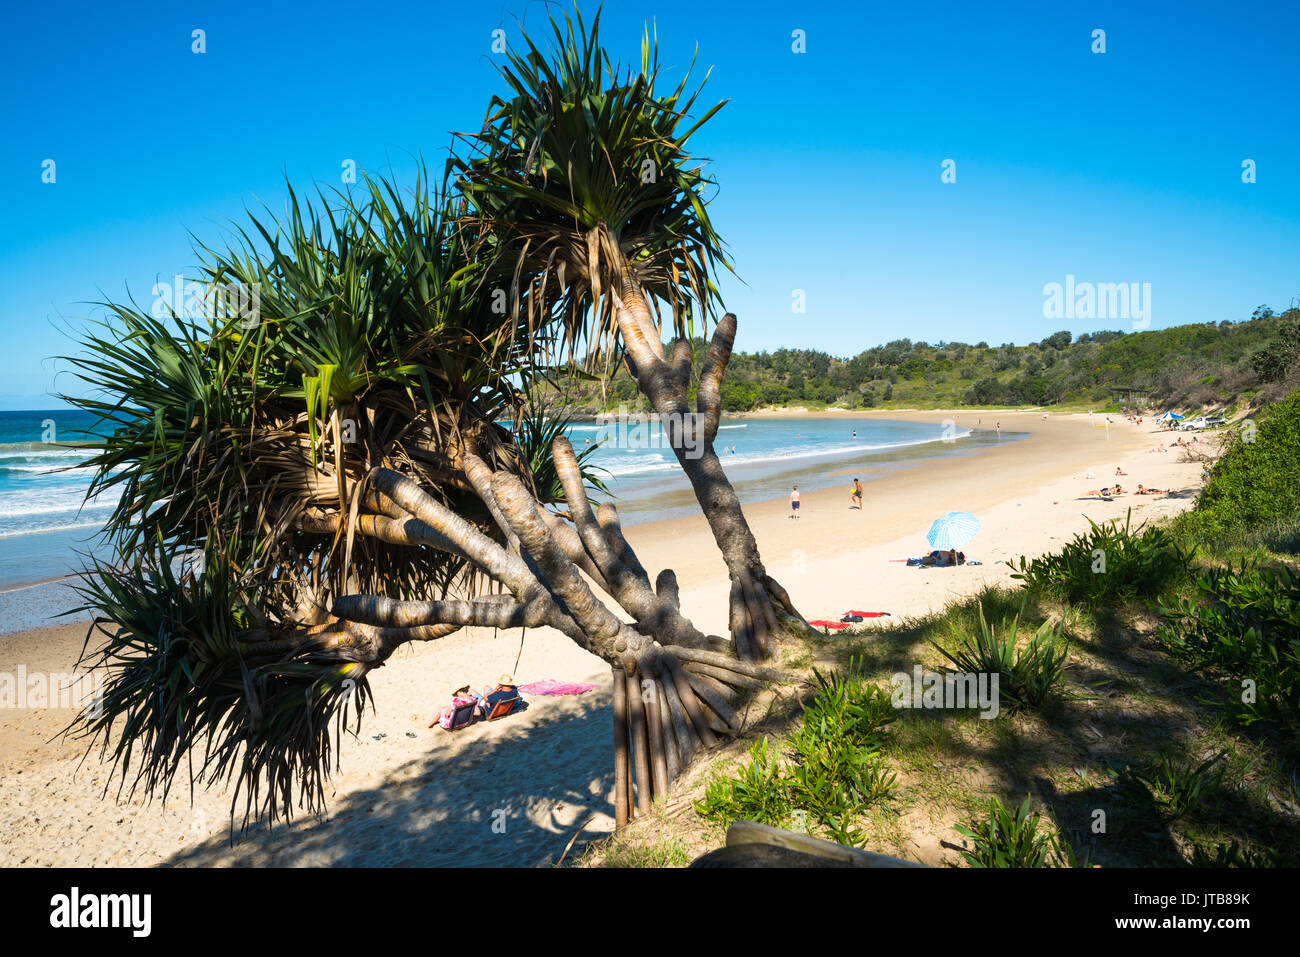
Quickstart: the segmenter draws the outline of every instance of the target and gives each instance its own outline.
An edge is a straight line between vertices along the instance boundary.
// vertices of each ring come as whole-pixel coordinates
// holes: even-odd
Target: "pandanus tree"
[[[724,104],[718,103],[692,121],[691,111],[704,85],[690,89],[690,71],[671,90],[661,92],[657,42],[643,36],[639,70],[615,66],[598,42],[598,18],[588,31],[580,19],[553,26],[555,46],[550,56],[525,36],[523,50],[509,52],[502,72],[510,94],[494,97],[480,134],[466,138],[468,149],[452,159],[473,220],[516,266],[511,309],[522,318],[544,317],[569,346],[585,341],[600,349],[616,343],[636,384],[660,418],[721,551],[732,583],[729,624],[736,651],[744,659],[767,657],[775,632],[803,622],[782,586],[765,571],[753,534],[713,446],[721,414],[720,386],[734,340],[737,318],[728,312],[717,323],[701,369],[694,370],[690,338],[693,323],[713,318],[719,297],[713,273],[728,260],[707,211],[709,179],[687,150],[688,141]],[[665,325],[678,335],[666,351],[662,342]],[[695,411],[690,409],[692,380],[697,382]]]
[[[100,702],[78,724],[117,761],[123,787],[166,794],[182,767],[206,783],[233,778],[247,817],[319,808],[340,736],[370,698],[366,675],[408,642],[436,640],[464,627],[552,627],[610,663],[614,674],[615,804],[619,823],[662,793],[699,748],[738,728],[733,692],[784,677],[761,664],[783,630],[803,624],[782,588],[766,574],[736,497],[711,446],[720,415],[719,388],[736,326],[730,314],[719,320],[698,376],[685,337],[665,353],[654,311],[666,305],[679,334],[710,315],[718,297],[709,272],[722,257],[700,190],[706,181],[682,148],[693,128],[679,133],[694,98],[656,92],[657,65],[645,47],[640,70],[618,72],[582,22],[557,28],[550,59],[530,43],[503,72],[514,95],[494,102],[483,130],[448,165],[448,186],[432,191],[423,175],[408,194],[387,180],[366,179],[362,189],[301,204],[292,192],[284,216],[251,219],[226,249],[196,248],[205,287],[239,291],[240,309],[213,309],[202,318],[113,303],[70,361],[90,397],[70,400],[97,415],[92,494],[121,495],[104,533],[110,557],[93,563],[80,586],[98,638],[94,658],[112,673]],[[623,534],[614,504],[590,500],[600,489],[556,423],[541,423],[528,386],[554,356],[592,342],[620,350],[668,430],[731,573],[730,638],[703,634],[682,613],[671,569],[651,580]]]

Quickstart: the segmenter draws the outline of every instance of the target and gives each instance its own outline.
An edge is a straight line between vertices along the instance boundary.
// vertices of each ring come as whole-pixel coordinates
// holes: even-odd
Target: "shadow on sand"
[[[377,772],[374,784],[331,799],[324,816],[299,818],[273,828],[257,825],[189,848],[165,861],[162,866],[365,867],[372,866],[543,866],[557,861],[576,829],[593,814],[612,817],[613,761],[609,695],[596,693],[580,713],[557,714],[556,719],[488,739],[454,754],[431,751],[427,756]],[[598,820],[584,831],[568,857],[580,854],[582,843],[610,829]],[[531,783],[518,767],[523,764],[547,770]],[[461,734],[476,734],[472,726]]]

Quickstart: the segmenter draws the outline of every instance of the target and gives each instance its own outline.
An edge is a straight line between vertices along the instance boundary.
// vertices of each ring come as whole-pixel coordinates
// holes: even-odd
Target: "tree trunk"
[[[690,350],[687,342],[674,342],[671,363],[664,360],[657,330],[629,272],[623,288],[627,302],[615,299],[620,330],[638,386],[661,416],[675,454],[694,491],[729,574],[729,641],[703,634],[681,614],[676,576],[666,568],[653,584],[622,533],[616,510],[608,503],[593,511],[570,442],[559,435],[552,450],[572,524],[541,507],[518,476],[488,466],[488,456],[464,450],[466,485],[475,489],[506,543],[500,544],[447,509],[409,480],[387,469],[374,469],[360,502],[368,511],[302,520],[305,531],[372,535],[387,542],[448,551],[465,559],[509,592],[465,601],[402,601],[358,594],[339,598],[311,641],[328,640],[351,660],[375,668],[404,641],[433,639],[465,625],[504,627],[551,625],[610,663],[614,686],[614,802],[617,827],[649,811],[651,798],[664,796],[698,751],[739,730],[740,720],[731,704],[735,692],[790,677],[750,662],[772,656],[781,631],[806,627],[783,588],[767,574],[738,498],[713,447],[721,415],[720,386],[735,335],[735,316],[727,314],[715,330],[699,379],[695,413],[689,412]],[[605,591],[634,621],[620,621],[591,587]]]
[[[691,369],[690,344],[679,339],[673,343],[671,365],[664,359],[657,328],[629,266],[623,267],[623,298],[615,297],[615,312],[630,372],[660,418],[680,465],[687,476],[723,558],[734,587],[731,591],[729,624],[736,653],[744,659],[770,658],[782,630],[808,631],[807,623],[794,607],[785,589],[766,573],[755,540],[735,492],[713,447],[721,417],[720,385],[734,344],[736,317],[729,312],[718,322],[699,376],[695,414],[690,413],[688,393]]]

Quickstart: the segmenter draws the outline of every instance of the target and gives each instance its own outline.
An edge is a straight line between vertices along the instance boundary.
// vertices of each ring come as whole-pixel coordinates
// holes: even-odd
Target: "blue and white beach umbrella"
[[[960,549],[973,540],[980,528],[979,520],[972,513],[953,511],[934,521],[927,535],[927,540],[933,549],[943,550]]]

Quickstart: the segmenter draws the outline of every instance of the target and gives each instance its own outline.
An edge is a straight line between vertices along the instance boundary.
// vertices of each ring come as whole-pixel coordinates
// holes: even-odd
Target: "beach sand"
[[[230,837],[231,788],[176,786],[165,805],[117,793],[117,780],[94,753],[83,761],[83,744],[60,737],[72,710],[0,708],[0,865],[131,866],[174,865],[348,866],[423,865],[528,866],[556,861],[580,825],[585,838],[612,830],[612,753],[609,666],[549,629],[507,632],[471,628],[428,645],[406,647],[370,676],[378,712],[367,714],[359,737],[345,739],[326,814]],[[1135,523],[1187,509],[1200,485],[1201,464],[1179,462],[1179,450],[1150,452],[1175,436],[1118,420],[1109,430],[1092,426],[1087,416],[959,412],[959,428],[1001,421],[1003,429],[1032,435],[976,454],[929,461],[921,466],[843,475],[842,489],[805,493],[799,521],[791,520],[785,500],[745,506],[765,562],[807,618],[839,618],[848,608],[920,614],[1010,576],[1007,561],[1052,550],[1094,521],[1122,517],[1131,507]],[[702,515],[630,527],[627,534],[652,578],[664,566],[677,570],[684,612],[706,631],[725,633],[727,584],[724,567]],[[532,697],[524,712],[454,733],[425,727],[457,684],[490,685],[501,671],[513,672],[519,684],[549,678],[597,684],[597,691],[574,697]],[[0,635],[0,673],[71,673],[86,635],[82,624]],[[973,511],[982,529],[965,553],[982,565],[920,570],[894,561],[929,551],[924,536],[933,518],[953,510]],[[1087,490],[1117,482],[1172,489],[1170,497],[1125,495],[1111,502],[1080,499]],[[943,422],[952,412],[896,412],[872,416]],[[865,481],[865,508],[849,509],[849,489],[856,474]]]

